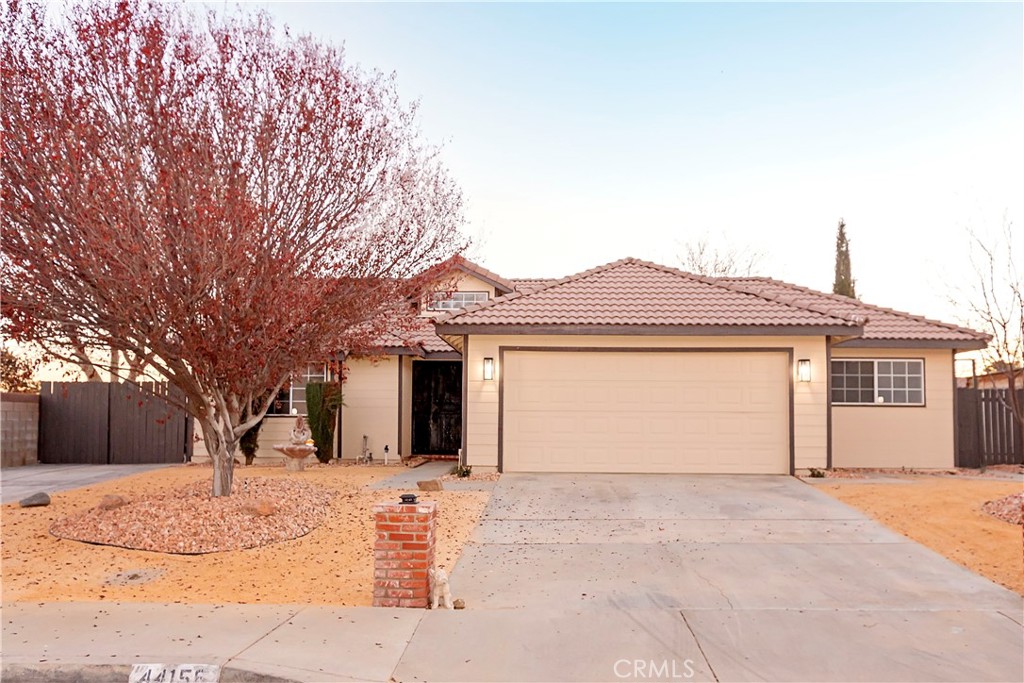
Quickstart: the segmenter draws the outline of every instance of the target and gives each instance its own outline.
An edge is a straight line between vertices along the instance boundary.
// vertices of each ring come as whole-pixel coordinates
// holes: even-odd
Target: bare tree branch
[[[678,256],[682,269],[695,274],[711,277],[724,277],[731,276],[748,277],[754,275],[765,257],[763,252],[727,245],[716,247],[712,245],[708,236],[704,235],[683,245],[684,252]]]

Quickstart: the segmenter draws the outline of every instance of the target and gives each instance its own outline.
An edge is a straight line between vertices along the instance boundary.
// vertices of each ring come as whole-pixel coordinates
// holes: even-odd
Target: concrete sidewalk
[[[200,605],[98,602],[94,603],[20,603],[3,605],[2,680],[6,683],[13,681],[127,681],[132,665],[139,663],[189,663],[214,664],[222,666],[222,681],[256,680],[317,682],[338,681],[389,681],[413,633],[425,614],[423,610],[371,608],[336,608],[312,606]]]
[[[169,464],[113,465],[42,464],[0,469],[0,503],[14,502],[38,492],[52,493],[81,487],[146,471],[174,466]]]

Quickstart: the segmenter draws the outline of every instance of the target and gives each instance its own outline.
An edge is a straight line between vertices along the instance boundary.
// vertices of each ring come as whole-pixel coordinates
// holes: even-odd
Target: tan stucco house
[[[378,458],[419,455],[458,458],[478,471],[533,472],[760,473],[786,474],[814,467],[889,467],[946,468],[954,466],[955,353],[986,347],[987,337],[979,332],[765,278],[709,278],[630,258],[557,280],[508,280],[466,261],[455,286],[425,305],[420,330],[385,341],[377,357],[348,358],[339,440],[341,458],[351,461],[368,449]],[[304,381],[323,376],[323,367],[313,363],[280,412],[302,411]],[[290,419],[269,417],[260,442],[270,444],[290,428]]]

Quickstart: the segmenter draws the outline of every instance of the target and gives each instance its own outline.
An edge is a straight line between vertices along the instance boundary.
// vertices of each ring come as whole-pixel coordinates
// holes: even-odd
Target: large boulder
[[[417,481],[418,489],[424,491],[439,491],[443,490],[443,483],[438,479],[433,479],[429,480]]]
[[[44,492],[39,492],[18,501],[21,507],[29,507],[46,506],[50,504],[51,502],[50,496]]]

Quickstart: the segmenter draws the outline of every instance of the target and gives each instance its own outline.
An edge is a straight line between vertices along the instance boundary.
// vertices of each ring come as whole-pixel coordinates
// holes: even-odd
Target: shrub
[[[342,396],[341,385],[337,383],[311,383],[306,385],[306,396],[309,428],[317,450],[316,455],[320,462],[327,463],[333,458],[334,430],[338,408],[342,405]]]

